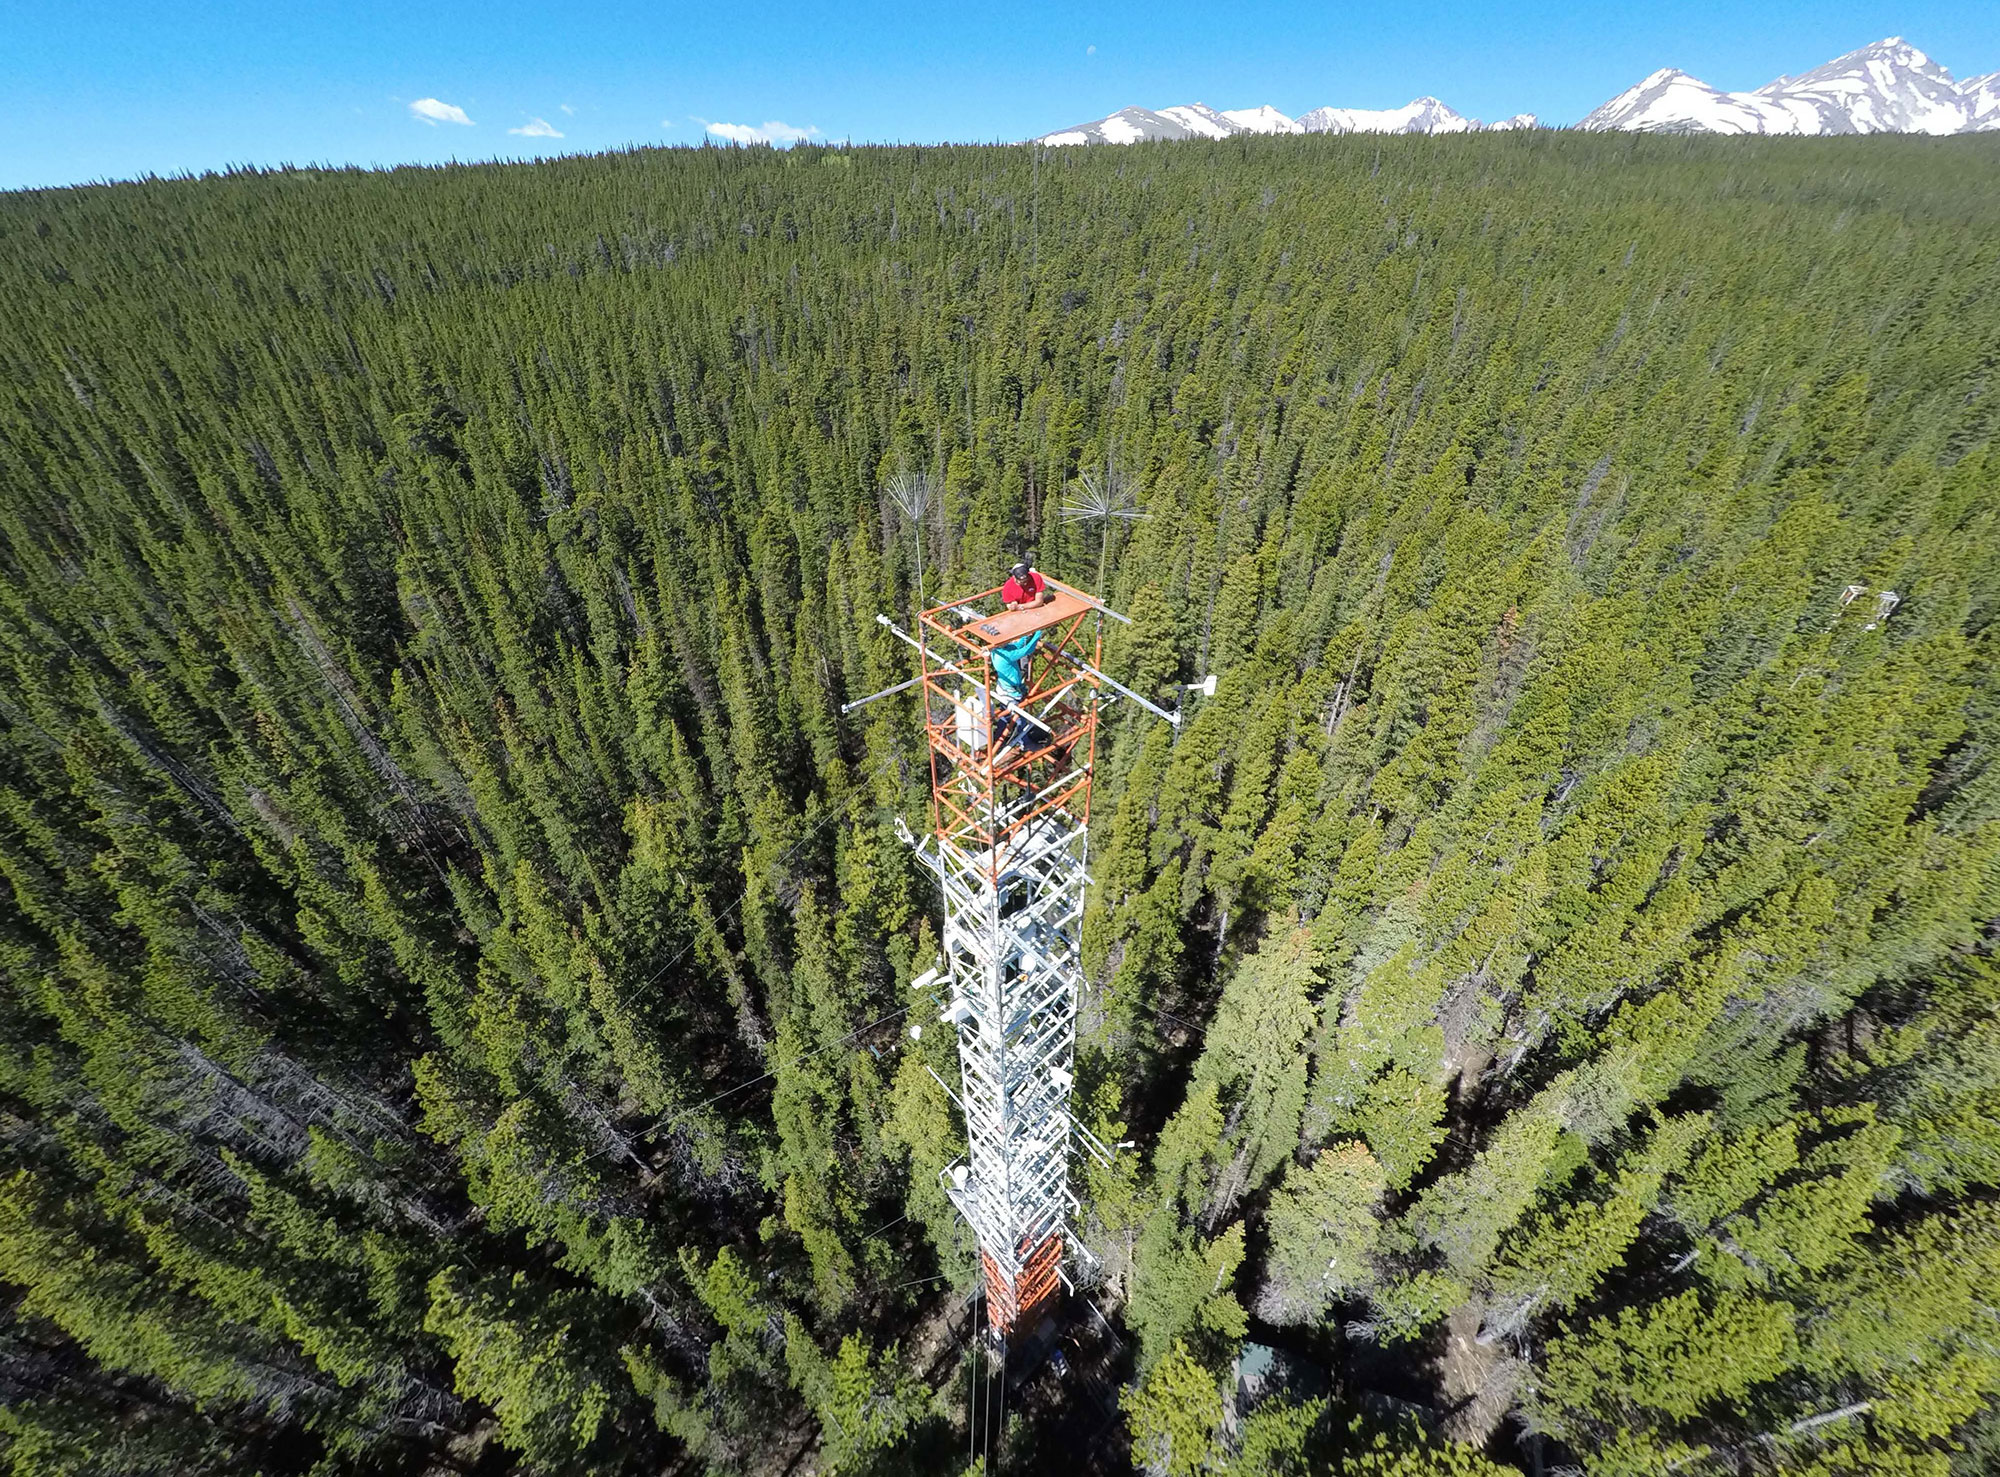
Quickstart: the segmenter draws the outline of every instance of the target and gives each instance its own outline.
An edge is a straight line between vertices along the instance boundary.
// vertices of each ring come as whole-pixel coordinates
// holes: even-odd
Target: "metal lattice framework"
[[[932,785],[932,832],[918,850],[939,879],[944,899],[944,957],[938,974],[921,981],[947,990],[945,1017],[956,1028],[969,1153],[940,1176],[947,1195],[974,1230],[980,1247],[991,1326],[1003,1334],[1034,1323],[1056,1294],[1069,1211],[1070,1098],[1077,1004],[1083,983],[1078,950],[1086,880],[1088,818],[1096,748],[1101,630],[1097,601],[1051,579],[1052,602],[1030,610],[987,615],[997,590],[922,612],[921,682]],[[995,682],[993,652],[1033,632],[1041,633],[1019,699],[1008,701]]]

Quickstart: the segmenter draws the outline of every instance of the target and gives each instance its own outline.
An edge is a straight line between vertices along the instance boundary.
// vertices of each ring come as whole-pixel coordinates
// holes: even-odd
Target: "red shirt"
[[[1046,587],[1046,581],[1038,571],[1031,570],[1029,574],[1030,589],[1025,587],[1011,574],[1002,587],[1001,595],[1004,604],[1030,604],[1039,599]]]

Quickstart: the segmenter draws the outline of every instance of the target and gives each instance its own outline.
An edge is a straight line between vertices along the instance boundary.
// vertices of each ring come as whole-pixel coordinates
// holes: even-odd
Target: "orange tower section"
[[[1005,853],[993,849],[1050,812],[1063,811],[1079,826],[1087,826],[1098,717],[1096,672],[1101,660],[1100,606],[1081,592],[1044,576],[1054,600],[1033,609],[981,615],[981,608],[997,602],[997,589],[923,612],[922,676],[931,767],[934,837],[971,851],[986,852],[989,871],[996,878]],[[994,655],[1032,635],[1037,640],[1022,669],[1029,680],[1015,699],[996,691]],[[987,742],[989,725],[1001,729],[998,753]]]

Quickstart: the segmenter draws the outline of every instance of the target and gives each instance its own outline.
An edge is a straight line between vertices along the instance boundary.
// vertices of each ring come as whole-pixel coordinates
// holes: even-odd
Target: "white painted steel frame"
[[[1094,746],[1095,686],[1086,672],[1038,692],[1032,715],[1058,733],[1086,714],[1082,746],[1065,769],[1038,787],[995,781],[1011,756],[990,746],[984,724],[965,724],[962,714],[995,710],[986,662],[943,663],[927,664],[926,705],[937,750],[932,760],[938,827],[920,854],[938,877],[944,901],[942,986],[950,992],[943,1017],[956,1029],[969,1152],[941,1173],[941,1183],[1006,1287],[996,1323],[1017,1313],[1026,1258],[1066,1239],[1073,1198],[1068,1185],[1075,1024],[1082,980],[1080,933],[1087,881],[1087,810]],[[936,773],[939,761],[952,766],[948,777]]]
[[[943,1170],[940,1181],[987,1254],[1010,1280],[1022,1272],[1022,1253],[1065,1231],[1074,1200],[1068,1186],[1071,1122],[1069,1109],[1078,998],[1083,984],[1079,955],[1087,860],[1087,831],[1066,811],[1052,809],[1000,845],[998,855],[966,852],[944,839],[919,852],[939,877],[945,901],[945,976],[950,993],[945,1017],[956,1025],[961,1069],[961,1105],[967,1121],[968,1157]]]
[[[960,1064],[959,1105],[966,1121],[968,1152],[939,1175],[945,1192],[976,1234],[983,1258],[990,1326],[1003,1333],[1037,1312],[1057,1290],[1074,1201],[1068,1184],[1075,1029],[1081,991],[1080,936],[1087,878],[1087,838],[1100,686],[1108,681],[1089,658],[1101,659],[1101,604],[1066,585],[1053,584],[1070,601],[1037,627],[1014,615],[983,618],[976,606],[998,590],[922,613],[914,640],[883,617],[884,625],[919,651],[931,791],[932,835],[917,849],[939,880],[944,902],[943,957],[935,982],[949,992],[943,1018],[955,1028]],[[1043,638],[1024,678],[1026,692],[1010,700],[996,686],[992,656],[1009,637],[1011,630],[1040,629]],[[1002,712],[1027,725],[1030,748],[991,745],[993,718]]]

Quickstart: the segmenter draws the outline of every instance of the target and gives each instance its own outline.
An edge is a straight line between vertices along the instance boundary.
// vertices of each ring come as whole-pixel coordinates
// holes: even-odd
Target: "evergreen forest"
[[[1671,138],[1530,132],[1434,138],[1294,137],[1049,151],[1016,147],[684,149],[445,169],[245,171],[0,197],[0,1472],[55,1474],[1112,1474],[1411,1477],[1973,1477],[2000,1464],[2000,140]],[[841,708],[914,672],[876,616],[995,586],[1021,550],[1132,618],[1107,628],[1107,670],[1186,720],[1108,706],[1096,781],[1075,1112],[1117,1154],[1074,1157],[1075,1231],[1098,1261],[1067,1313],[1069,1366],[1000,1375],[978,1348],[975,1254],[937,1178],[963,1148],[952,1037],[918,977],[937,956],[937,887],[894,831],[924,818],[928,779],[914,696]]]

